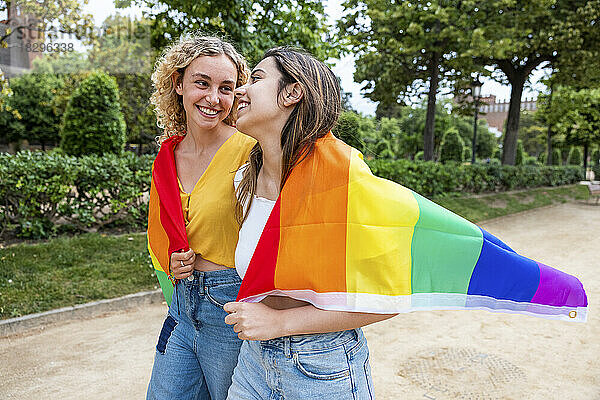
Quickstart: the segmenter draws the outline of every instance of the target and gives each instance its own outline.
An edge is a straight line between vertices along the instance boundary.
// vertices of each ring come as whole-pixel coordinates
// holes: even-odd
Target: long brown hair
[[[341,90],[338,80],[332,71],[323,63],[317,60],[305,51],[289,47],[279,47],[268,50],[261,59],[272,57],[276,64],[282,76],[278,86],[278,103],[281,99],[284,88],[289,84],[296,83],[300,85],[303,95],[302,99],[295,105],[281,132],[282,165],[280,191],[294,167],[311,153],[317,140],[327,134],[335,125],[341,111]],[[258,174],[262,165],[262,150],[258,142],[251,151],[249,158],[249,164],[237,189],[238,205],[236,209],[236,217],[240,225],[245,219],[255,194]]]

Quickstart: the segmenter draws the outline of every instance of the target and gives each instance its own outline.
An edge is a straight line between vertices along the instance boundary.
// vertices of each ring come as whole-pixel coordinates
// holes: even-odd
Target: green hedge
[[[596,181],[600,181],[600,164],[598,164],[594,166],[593,165],[592,169],[594,172],[595,179]]]
[[[119,223],[128,226],[145,226],[147,219],[147,201],[143,195],[149,191],[152,155],[138,157],[130,153],[120,156],[115,155],[72,157],[58,153],[30,152],[20,152],[15,155],[0,154],[0,197],[0,237],[47,238],[60,231],[69,230],[94,232],[110,223]]]
[[[113,155],[73,157],[54,152],[21,152],[14,155],[0,153],[0,238],[18,237],[35,239],[49,237],[64,231],[89,232],[116,225],[128,228],[144,229],[147,221],[147,194],[149,190],[153,155],[138,157],[131,153],[120,156]],[[430,197],[449,192],[468,192],[475,193],[545,186],[555,186],[574,183],[581,179],[581,167],[502,166],[495,164],[464,165],[451,162],[444,164],[431,162],[402,160],[369,160],[369,164],[374,174],[400,183],[423,195]]]
[[[530,165],[514,166],[508,166],[489,164],[464,165],[456,163],[443,164],[431,162],[413,162],[406,160],[371,160],[366,161],[375,175],[397,182],[425,196],[431,197],[450,192],[467,192],[474,193],[511,190],[545,186],[556,186],[577,183],[581,178],[581,168],[572,166],[557,167],[553,166],[534,166]]]

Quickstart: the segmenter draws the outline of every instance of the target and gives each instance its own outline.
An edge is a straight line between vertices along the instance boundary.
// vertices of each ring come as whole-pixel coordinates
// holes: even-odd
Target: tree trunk
[[[552,133],[552,127],[550,123],[548,123],[547,136],[547,164],[548,166],[552,166]],[[553,85],[551,85],[550,88],[550,92],[548,100],[548,109],[551,109],[552,98],[553,94]]]
[[[527,77],[522,71],[515,71],[515,79],[511,79],[511,95],[507,121],[506,128],[504,135],[502,161],[502,165],[515,165],[518,132],[520,117],[520,112],[521,98],[525,81]]]
[[[434,150],[434,137],[436,102],[436,96],[439,84],[439,55],[435,51],[432,55],[430,63],[430,81],[426,117],[424,135],[424,160],[429,161],[433,160]]]

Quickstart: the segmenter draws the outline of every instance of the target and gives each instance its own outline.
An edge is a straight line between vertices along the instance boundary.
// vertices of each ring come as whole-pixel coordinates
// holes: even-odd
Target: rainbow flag
[[[148,231],[147,229],[148,248],[154,268],[166,301],[170,306],[172,297],[175,280],[171,277],[169,268],[170,256],[173,252],[182,251],[187,251],[189,248],[178,185],[176,167],[174,156],[174,147],[182,140],[184,136],[173,136],[163,142],[153,164],[149,204]]]
[[[476,309],[527,314],[541,317],[574,321],[586,321],[587,299],[582,284],[577,278],[518,254],[500,240],[472,223],[400,185],[373,175],[357,150],[348,146],[330,133],[317,142],[313,153],[294,168],[283,188],[264,229],[240,289],[238,301],[256,302],[268,295],[283,295],[309,302],[322,309],[376,313],[398,313],[419,310]]]

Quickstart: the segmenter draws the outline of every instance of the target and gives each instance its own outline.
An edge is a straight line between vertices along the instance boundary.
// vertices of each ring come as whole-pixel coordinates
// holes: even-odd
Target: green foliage
[[[93,33],[93,17],[89,14],[84,14],[83,7],[86,2],[75,0],[63,0],[59,1],[43,0],[30,1],[29,0],[0,1],[0,13],[6,15],[7,8],[11,6],[19,9],[19,14],[35,16],[35,19],[27,21],[27,25],[43,33],[46,39],[56,40],[62,32],[74,32],[77,39],[89,39],[88,33]],[[7,47],[11,35],[19,36],[23,34],[23,29],[9,29],[0,34],[0,47]],[[17,27],[24,23],[17,13],[12,13],[14,17],[10,20],[5,20],[5,24],[10,26]]]
[[[472,58],[464,56],[467,31],[462,29],[465,25],[464,13],[466,9],[461,1],[434,2],[424,1],[409,1],[349,0],[344,3],[346,13],[338,24],[339,31],[344,32],[354,54],[358,55],[354,77],[357,82],[367,81],[363,87],[368,98],[380,102],[382,108],[378,110],[378,116],[395,114],[395,106],[414,95],[426,90],[430,92],[428,105],[432,110],[436,110],[436,95],[440,87],[452,87],[452,83],[469,69]],[[432,159],[435,150],[426,143],[435,142],[435,132],[445,132],[447,129],[439,130],[435,129],[436,113],[426,115],[423,132],[426,138],[423,145],[426,159]]]
[[[13,94],[7,103],[14,109],[18,111],[19,119],[9,113],[5,113],[7,128],[9,133],[10,141],[17,141],[21,139],[26,139],[31,143],[49,144],[56,145],[59,141],[59,134],[61,114],[55,102],[55,95],[63,86],[62,79],[52,74],[45,74],[31,73],[12,79],[11,84]]]
[[[119,89],[119,95],[121,107],[125,120],[127,141],[138,145],[138,155],[143,153],[143,145],[151,145],[155,143],[155,137],[161,133],[156,124],[156,117],[149,102],[149,100],[152,90],[152,83],[149,74],[119,74],[115,76]]]
[[[538,161],[536,157],[530,156],[526,156],[523,161],[523,165],[542,166],[540,165],[544,165]]]
[[[575,146],[570,149],[567,160],[567,165],[571,165],[580,166],[582,165],[582,156],[581,152],[579,148]]]
[[[366,161],[375,175],[397,182],[425,196],[430,197],[453,192],[463,192],[476,193],[531,188],[545,186],[557,186],[576,183],[580,180],[581,168],[572,166],[561,167],[545,166],[509,166],[490,164],[463,165],[452,163],[447,165],[431,162],[414,162],[407,160],[370,160]]]
[[[547,152],[542,152],[538,154],[537,160],[541,165],[545,165],[547,160]]]
[[[152,20],[152,46],[160,49],[183,33],[195,30],[224,36],[233,42],[238,50],[248,58],[251,64],[255,64],[266,50],[276,46],[287,45],[302,47],[319,59],[324,61],[330,58],[336,58],[339,54],[339,40],[335,40],[331,34],[331,28],[326,22],[323,2],[312,0],[283,0],[273,1],[263,0],[251,2],[243,0],[207,0],[203,1],[181,0],[138,0],[133,3],[148,6],[147,16]]]
[[[600,164],[599,164],[592,166],[593,173],[594,171],[594,176],[596,181],[600,181]]]
[[[554,148],[552,152],[552,164],[557,166],[562,165],[562,154],[559,148]]]
[[[361,117],[357,113],[349,111],[343,111],[340,116],[333,130],[333,134],[349,145],[363,152],[363,143],[360,137],[360,132],[359,130]]]
[[[547,126],[540,124],[539,119],[536,114],[537,112],[523,110],[521,113],[518,135],[518,139],[522,141],[526,153],[532,155],[536,156],[547,151],[546,145],[547,139]]]
[[[119,155],[122,151],[126,140],[124,119],[120,109],[118,87],[114,79],[102,72],[95,72],[85,79],[75,91],[70,99],[65,112],[62,133],[61,147],[67,154],[74,155],[114,153]]]
[[[518,140],[517,143],[517,147],[515,161],[515,165],[523,165],[524,157],[526,156],[522,140]]]
[[[464,143],[462,139],[459,135],[457,129],[450,129],[443,135],[442,143],[440,149],[440,162],[445,163],[450,161],[463,162],[463,155]]]
[[[600,149],[596,149],[596,150],[592,152],[591,159],[591,164],[594,165],[600,165]]]
[[[571,76],[580,69],[579,65],[593,65],[590,69],[598,70],[598,64],[591,60],[597,60],[600,50],[600,32],[595,24],[600,8],[600,3],[581,0],[571,1],[555,1],[539,0],[523,2],[516,2],[512,0],[500,0],[485,2],[469,2],[473,8],[466,14],[471,25],[470,34],[469,52],[479,64],[493,66],[503,72],[502,81],[511,85],[511,94],[512,112],[509,112],[503,146],[504,152],[503,161],[508,164],[513,164],[515,159],[520,105],[523,88],[533,70],[544,63],[560,71],[562,76]],[[585,74],[579,74],[575,80],[586,85]]]
[[[414,159],[416,161],[424,161],[424,156],[423,151],[420,151],[416,153]]]
[[[496,148],[494,151],[492,158],[500,160],[502,155],[502,150],[500,148]]]
[[[151,21],[145,18],[138,21],[127,16],[117,15],[110,15],[104,20],[101,27],[103,34],[94,38],[94,42],[88,53],[88,60],[92,68],[104,71],[111,74],[120,75],[126,74],[143,75],[151,73],[154,59],[157,55],[151,44]]]
[[[0,207],[0,233],[13,234],[25,238],[44,238],[54,235],[59,228],[63,229],[69,226],[80,231],[94,231],[115,221],[130,226],[144,226],[147,220],[147,206],[142,195],[149,191],[152,156],[137,157],[130,153],[120,157],[112,154],[100,157],[94,155],[77,158],[63,155],[56,151],[47,153],[41,152],[20,152],[15,155],[0,154],[0,193],[3,203]]]
[[[469,147],[465,146],[463,149],[463,154],[462,159],[465,160],[471,160],[472,158],[472,149]]]
[[[498,147],[498,144],[495,135],[487,129],[487,126],[485,126],[485,130],[478,126],[476,149],[476,154],[478,158],[484,159],[491,158]]]

